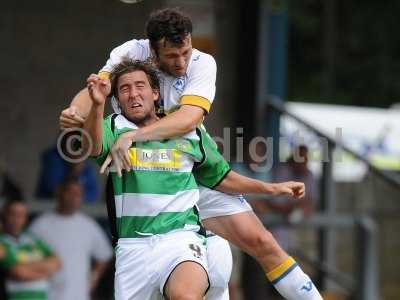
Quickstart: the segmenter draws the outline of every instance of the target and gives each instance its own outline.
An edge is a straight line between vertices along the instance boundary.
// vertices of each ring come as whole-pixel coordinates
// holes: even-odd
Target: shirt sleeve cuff
[[[109,79],[110,75],[110,72],[106,71],[100,71],[98,74],[99,77],[104,80],[105,79]]]
[[[197,106],[202,108],[208,113],[209,113],[211,106],[211,104],[209,100],[203,97],[194,95],[185,95],[181,97],[180,104],[183,105],[192,105]]]

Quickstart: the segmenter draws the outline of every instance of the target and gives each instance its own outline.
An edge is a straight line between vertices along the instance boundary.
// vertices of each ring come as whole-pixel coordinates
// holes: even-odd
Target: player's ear
[[[155,89],[152,90],[153,94],[153,101],[155,102],[159,100],[160,95],[159,90]]]
[[[159,58],[157,50],[156,50],[152,47],[150,47],[151,55],[156,62],[158,62],[158,58]]]

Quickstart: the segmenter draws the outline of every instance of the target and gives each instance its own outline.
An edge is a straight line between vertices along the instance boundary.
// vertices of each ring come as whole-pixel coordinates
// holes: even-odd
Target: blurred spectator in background
[[[79,212],[82,199],[82,187],[76,178],[67,178],[58,189],[57,206],[55,211],[43,215],[37,218],[31,226],[31,230],[39,236],[51,246],[61,258],[63,267],[52,279],[50,283],[49,296],[49,300],[86,300],[90,299],[90,293],[94,290],[112,255],[112,250],[109,241],[100,226],[91,218]],[[91,266],[92,259],[94,261],[92,269]]]
[[[306,188],[306,193],[305,197],[299,200],[289,197],[284,197],[280,196],[271,198],[268,204],[271,210],[278,213],[291,223],[295,223],[301,221],[302,219],[311,215],[314,209],[315,203],[315,180],[313,175],[308,168],[308,147],[304,145],[300,145],[295,148],[293,154],[285,164],[281,164],[277,169],[274,177],[274,181],[287,181],[291,180],[303,182]],[[296,238],[290,235],[290,229],[286,226],[279,226],[272,228],[271,232],[277,240],[280,245],[286,250],[292,250],[297,247]]]
[[[44,242],[30,233],[23,230],[27,221],[28,216],[26,204],[20,200],[11,200],[6,202],[3,207],[2,216],[3,232],[0,236],[0,263],[5,275],[5,283],[7,298],[9,300],[30,300],[47,299],[49,277],[60,268],[61,264],[59,259]]]
[[[99,196],[99,186],[97,180],[96,171],[91,161],[87,160],[79,163],[72,163],[68,162],[61,157],[56,146],[44,151],[41,156],[41,169],[38,184],[36,188],[36,197],[45,199],[55,197],[55,192],[58,186],[67,178],[72,177],[76,177],[83,186],[83,198],[85,202],[95,202]]]

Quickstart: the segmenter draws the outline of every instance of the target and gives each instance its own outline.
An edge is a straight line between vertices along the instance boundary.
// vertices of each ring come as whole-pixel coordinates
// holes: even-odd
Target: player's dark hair
[[[124,74],[136,71],[143,71],[146,75],[149,81],[149,83],[152,89],[158,91],[160,90],[160,85],[157,73],[157,70],[153,66],[150,61],[145,61],[133,60],[125,58],[118,64],[114,67],[110,74],[111,90],[112,95],[117,96],[117,87],[118,79]]]
[[[151,46],[158,56],[158,43],[164,39],[164,43],[167,41],[173,44],[179,45],[183,44],[184,41],[188,34],[192,34],[192,23],[190,18],[184,14],[177,8],[166,8],[152,12],[146,24],[146,34]]]

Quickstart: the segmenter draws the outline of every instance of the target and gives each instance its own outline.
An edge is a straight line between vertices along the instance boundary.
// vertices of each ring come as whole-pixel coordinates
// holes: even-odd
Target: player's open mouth
[[[142,107],[142,105],[138,103],[135,103],[131,105],[131,108],[137,108]]]

